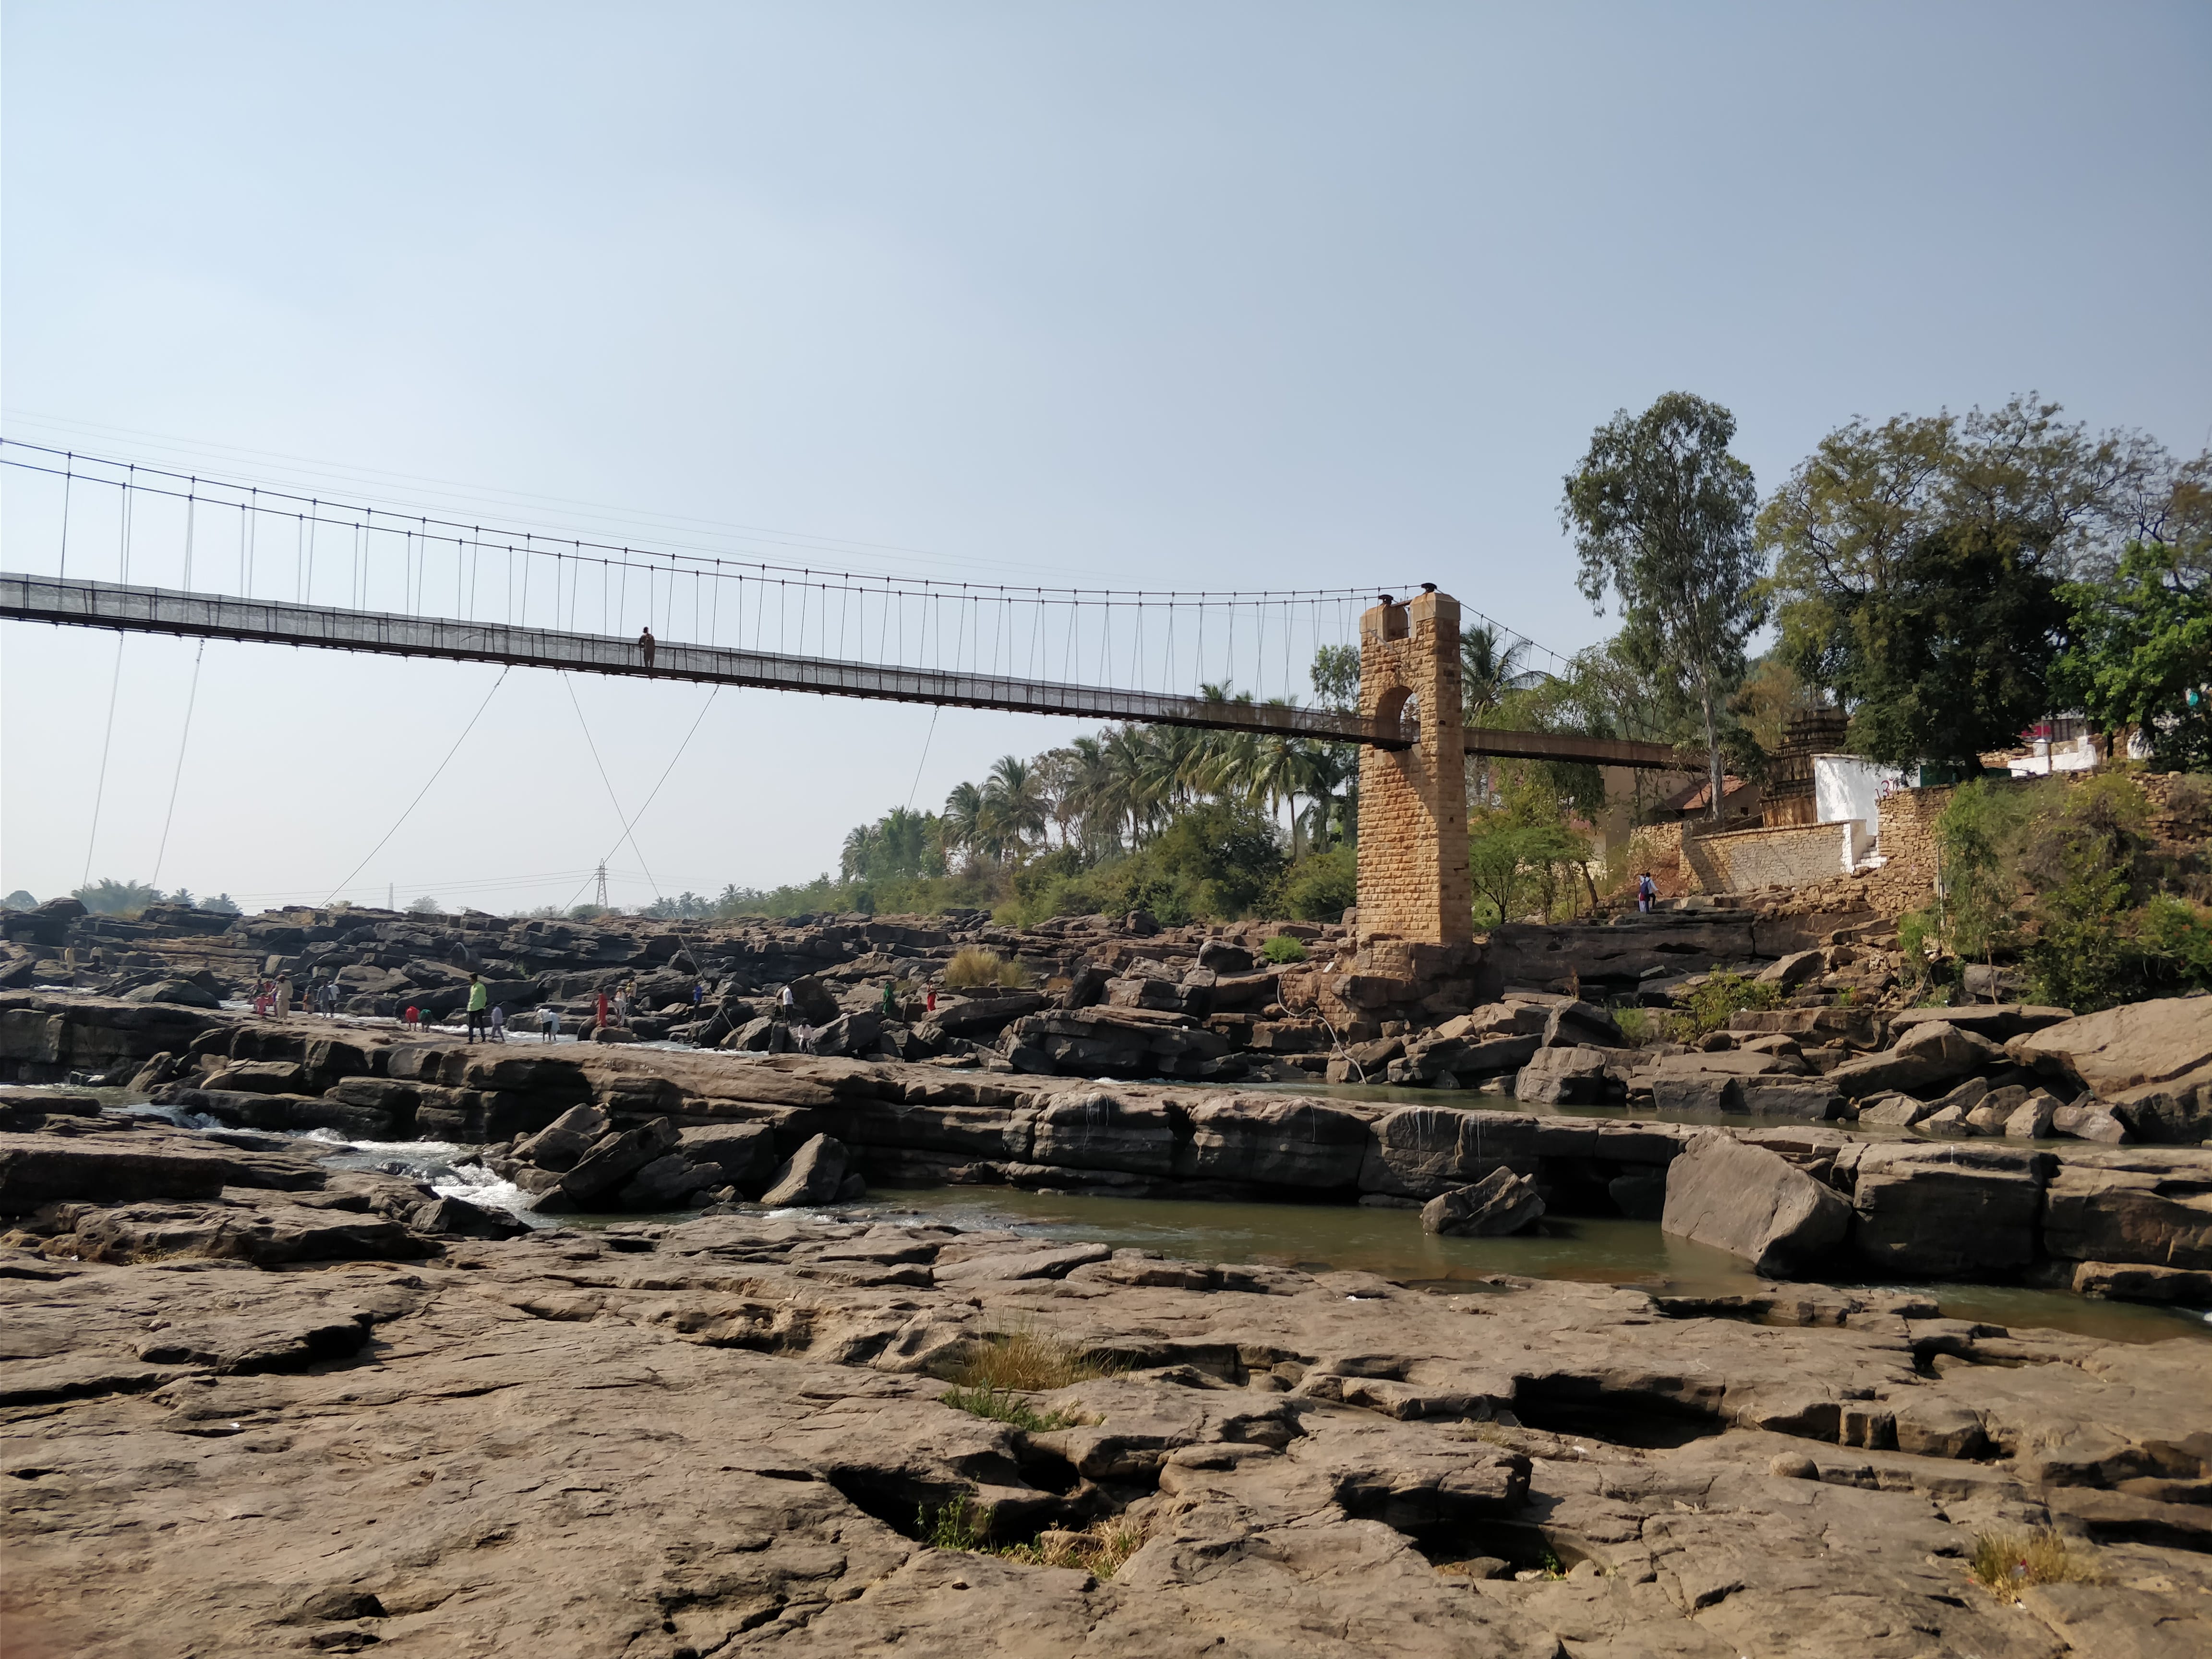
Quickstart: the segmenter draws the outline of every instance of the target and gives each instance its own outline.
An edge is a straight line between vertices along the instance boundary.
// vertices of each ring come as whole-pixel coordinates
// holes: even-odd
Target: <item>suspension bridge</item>
[[[949,581],[891,572],[833,571],[681,546],[626,544],[479,524],[0,440],[0,465],[52,487],[53,572],[0,572],[0,618],[28,623],[1101,720],[1361,745],[1361,908],[1369,909],[1370,866],[1410,835],[1385,907],[1390,932],[1447,941],[1467,935],[1464,756],[1681,771],[1674,746],[1638,739],[1465,725],[1461,698],[1461,603],[1424,582],[1408,601],[1364,589],[1154,592]],[[1328,705],[1301,706],[1308,675],[1319,690],[1323,664],[1336,669]],[[1494,642],[1514,633],[1486,617]],[[16,527],[11,547],[40,540]]]
[[[1312,657],[1328,645],[1357,649],[1358,617],[1376,598],[1364,589],[1173,592],[1012,586],[848,573],[497,529],[0,440],[0,464],[59,485],[55,573],[0,572],[0,618],[62,625],[1144,723],[1402,748],[1411,740],[1401,720],[1297,703]],[[1466,726],[1467,754],[1671,770],[1681,765],[1670,744],[1580,734]],[[73,516],[78,567],[113,548],[116,579],[70,574]],[[180,578],[175,587],[130,581],[152,561]],[[660,629],[650,663],[628,623]],[[1272,696],[1231,696],[1240,675]],[[82,492],[112,494],[88,511]],[[167,509],[167,523],[149,523],[149,507]],[[343,585],[346,604],[317,601]]]

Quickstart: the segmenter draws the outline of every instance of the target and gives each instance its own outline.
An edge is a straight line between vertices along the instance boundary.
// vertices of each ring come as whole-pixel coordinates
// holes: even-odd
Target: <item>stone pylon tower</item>
[[[1438,945],[1462,944],[1472,939],[1460,650],[1460,608],[1455,599],[1431,589],[1407,602],[1379,604],[1363,613],[1361,627],[1360,710],[1383,726],[1398,726],[1411,741],[1402,750],[1364,745],[1361,755],[1358,861],[1358,933]]]

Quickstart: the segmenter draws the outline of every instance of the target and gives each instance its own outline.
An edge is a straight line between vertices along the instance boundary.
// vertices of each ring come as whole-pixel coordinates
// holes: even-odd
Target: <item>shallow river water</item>
[[[844,1214],[855,1218],[919,1218],[969,1227],[1006,1227],[1039,1238],[1109,1243],[1197,1261],[1255,1262],[1317,1271],[1355,1270],[1444,1291],[1484,1291],[1483,1276],[1498,1273],[1625,1285],[1690,1296],[1753,1293],[1761,1283],[1735,1257],[1665,1233],[1655,1221],[1548,1216],[1533,1234],[1505,1238],[1443,1237],[1424,1232],[1416,1210],[1342,1205],[1120,1198],[971,1186],[880,1190]],[[2189,1338],[2212,1344],[2212,1312],[2090,1300],[2066,1291],[2008,1285],[1882,1285],[1932,1295],[1946,1316],[2014,1327],[2042,1327],[2124,1343]],[[510,1211],[533,1226],[599,1226],[645,1220],[681,1224],[690,1214],[539,1217],[525,1193],[472,1162],[476,1147],[439,1142],[344,1143],[333,1130],[316,1130],[304,1138],[340,1144],[327,1158],[332,1166],[379,1170],[426,1181],[439,1193]],[[1527,1108],[1503,1096],[1467,1093],[1449,1097],[1451,1104],[1601,1116],[1645,1116],[1620,1108]],[[1338,1087],[1312,1092],[1437,1103],[1437,1091]],[[102,1103],[208,1129],[208,1121],[118,1097]]]
[[[1733,1256],[1664,1233],[1656,1223],[1616,1218],[1547,1218],[1535,1234],[1503,1238],[1442,1237],[1422,1231],[1418,1211],[1342,1206],[1093,1197],[972,1186],[879,1192],[866,1211],[885,1220],[909,1216],[969,1226],[1006,1225],[1041,1237],[1103,1243],[1201,1261],[1257,1262],[1310,1269],[1352,1269],[1439,1289],[1481,1291],[1483,1275],[1498,1273],[1626,1285],[1680,1295],[1753,1293],[1761,1283]],[[2197,1312],[2090,1300],[2065,1291],[2001,1285],[1891,1285],[1933,1296],[1945,1316],[2012,1326],[2057,1328],[2114,1341],[2152,1341],[2182,1336],[2212,1342],[2212,1325]]]

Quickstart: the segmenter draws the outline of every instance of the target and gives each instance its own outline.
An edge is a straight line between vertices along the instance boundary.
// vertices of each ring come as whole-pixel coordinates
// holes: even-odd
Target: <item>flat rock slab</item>
[[[1541,1282],[1486,1296],[1429,1296],[1363,1274],[1214,1268],[945,1228],[753,1214],[451,1246],[443,1260],[298,1272],[203,1260],[118,1267],[0,1249],[0,1461],[5,1471],[9,1644],[65,1652],[288,1654],[387,1647],[428,1655],[801,1654],[1407,1656],[2008,1654],[2041,1658],[2118,1631],[2190,1638],[2212,1574],[2191,1539],[2212,1447],[2212,1394],[2202,1343],[2132,1347],[1930,1318],[1912,1298],[1804,1288],[1769,1297],[1761,1317],[1674,1316],[1648,1294],[1603,1285]],[[1026,1400],[1064,1425],[1029,1433],[944,1402],[945,1368],[1005,1330],[1047,1333],[1121,1369]],[[1965,1575],[1976,1532],[2063,1513],[2092,1536],[2100,1595],[1996,1601]],[[923,1544],[916,1515],[963,1503],[1001,1540],[1116,1515],[1142,1546],[1111,1577]],[[837,1264],[920,1274],[893,1284],[830,1275]]]

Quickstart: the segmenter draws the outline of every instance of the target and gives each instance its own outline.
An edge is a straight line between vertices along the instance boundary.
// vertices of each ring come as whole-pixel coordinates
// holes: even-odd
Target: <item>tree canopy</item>
[[[1717,815],[1722,797],[1727,700],[1745,673],[1746,641],[1766,615],[1759,585],[1765,562],[1751,533],[1757,493],[1750,467],[1729,452],[1735,422],[1726,408],[1691,394],[1670,392],[1638,416],[1624,410],[1596,431],[1582,465],[1565,479],[1562,524],[1574,538],[1580,561],[1579,588],[1601,614],[1608,589],[1615,595],[1623,624],[1617,644],[1623,655],[1645,674],[1674,683],[1699,710]]]
[[[2090,431],[2060,419],[2060,407],[2025,395],[1990,411],[1894,417],[1877,428],[1856,419],[1828,434],[1759,514],[1757,540],[1776,557],[1767,591],[1778,604],[1782,657],[1808,682],[1835,694],[1850,714],[1853,748],[1886,763],[1941,758],[1972,770],[1981,750],[2011,746],[2028,724],[2051,711],[2051,665],[2063,645],[2070,608],[2059,590],[2069,577],[2096,580],[2112,574],[2125,537],[2163,524],[2172,510],[2176,473],[2164,451],[2143,434]]]
[[[2212,583],[2179,545],[2131,542],[2108,581],[2067,584],[2059,592],[2070,611],[2071,642],[2056,663],[2052,683],[2108,733],[2132,726],[2144,732],[2157,763],[2171,770],[2212,770]]]

